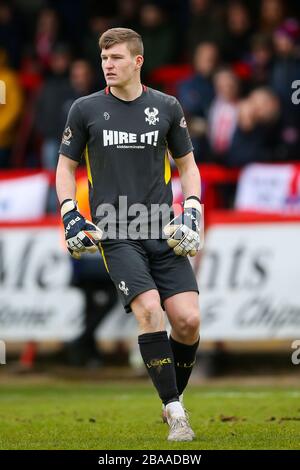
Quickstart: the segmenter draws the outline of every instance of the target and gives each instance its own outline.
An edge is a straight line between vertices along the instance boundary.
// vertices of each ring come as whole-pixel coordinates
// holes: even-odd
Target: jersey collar
[[[108,85],[105,89],[105,95],[109,95],[118,100],[122,102],[123,103],[127,103],[129,104],[135,102],[143,97],[146,92],[148,91],[148,87],[143,84],[142,85],[142,92],[140,96],[138,96],[135,100],[129,101],[123,100],[119,98],[112,94],[109,86]]]

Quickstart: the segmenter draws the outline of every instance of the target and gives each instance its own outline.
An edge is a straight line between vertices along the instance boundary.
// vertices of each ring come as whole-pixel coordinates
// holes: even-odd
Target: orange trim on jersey
[[[110,91],[108,85],[105,89],[105,94],[108,95]]]
[[[100,242],[99,245],[101,252],[105,267],[107,272],[109,273],[109,271],[106,259],[103,248]]]
[[[86,160],[87,173],[88,179],[92,187],[93,187],[93,184],[91,171],[89,158],[88,145],[86,145],[85,150],[85,162]]]
[[[142,85],[144,93],[145,92],[147,92],[147,85],[146,87],[143,83]]]

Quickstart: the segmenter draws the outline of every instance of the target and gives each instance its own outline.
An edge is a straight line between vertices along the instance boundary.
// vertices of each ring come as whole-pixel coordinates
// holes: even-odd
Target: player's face
[[[129,83],[136,74],[138,69],[137,58],[142,56],[133,57],[131,54],[126,43],[122,44],[117,44],[107,49],[103,49],[101,53],[102,67],[106,82],[108,86],[124,86]]]

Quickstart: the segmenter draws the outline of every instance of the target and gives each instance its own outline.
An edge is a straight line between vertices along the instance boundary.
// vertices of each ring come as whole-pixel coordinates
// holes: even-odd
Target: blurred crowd
[[[107,28],[119,26],[133,28],[142,35],[145,48],[145,63],[143,69],[143,83],[178,97],[184,109],[195,149],[197,162],[217,163],[230,167],[241,167],[251,162],[271,162],[300,160],[300,106],[292,102],[293,82],[300,79],[300,25],[299,20],[300,2],[283,0],[259,0],[253,1],[227,0],[112,0],[108,2],[91,0],[0,0],[0,79],[6,83],[6,105],[0,105],[0,168],[37,168],[54,169],[58,158],[58,149],[68,110],[75,99],[101,89],[105,86],[100,64],[99,37]]]

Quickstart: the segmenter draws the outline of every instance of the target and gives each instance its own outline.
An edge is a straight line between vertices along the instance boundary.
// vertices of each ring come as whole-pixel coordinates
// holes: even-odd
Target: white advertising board
[[[291,213],[300,214],[300,171],[299,166],[291,164],[250,164],[243,169],[239,178],[236,197],[235,206],[237,210],[274,213]]]
[[[247,339],[252,340],[276,338],[300,338],[300,223],[280,223],[258,224],[230,224],[216,225],[210,228],[206,236],[205,248],[202,259],[201,268],[197,276],[200,293],[200,302],[202,317],[202,338],[209,340],[233,339],[240,340]]]
[[[64,250],[61,238],[62,234],[60,228],[43,227],[38,228],[27,228],[1,229],[0,235],[0,340],[66,340],[71,339],[79,335],[82,329],[83,315],[85,304],[84,297],[80,290],[70,287],[72,272],[71,258]]]
[[[43,174],[37,174],[13,179],[1,180],[0,189],[0,221],[12,221],[33,220],[42,217],[45,213],[49,184],[47,176]]]

